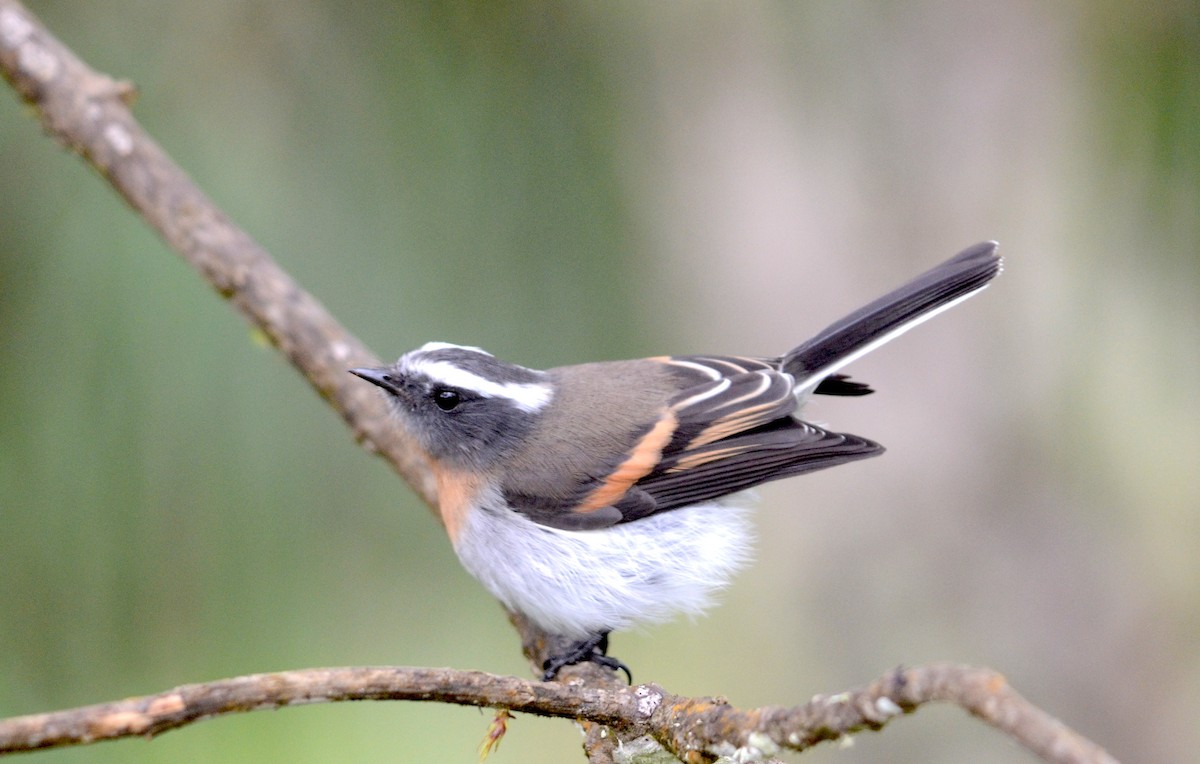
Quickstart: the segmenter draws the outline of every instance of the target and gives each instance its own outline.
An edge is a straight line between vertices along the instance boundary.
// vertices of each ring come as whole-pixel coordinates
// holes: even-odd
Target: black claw
[[[627,665],[615,658],[604,655],[595,655],[590,658],[590,661],[614,671],[620,670],[626,674],[628,684],[632,685],[632,676],[631,671]]]
[[[561,669],[567,666],[585,662],[591,662],[614,671],[620,670],[626,674],[628,682],[632,685],[632,674],[627,665],[617,659],[607,655],[608,643],[608,632],[602,632],[591,636],[584,640],[571,643],[563,652],[552,655],[544,661],[542,681],[552,681]]]

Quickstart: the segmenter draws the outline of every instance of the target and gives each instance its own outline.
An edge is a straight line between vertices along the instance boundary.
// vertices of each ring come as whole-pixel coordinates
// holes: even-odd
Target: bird
[[[848,315],[781,356],[680,355],[585,363],[538,370],[503,361],[478,347],[430,341],[387,366],[348,370],[383,391],[394,421],[421,450],[435,477],[440,517],[462,566],[502,603],[554,637],[555,647],[543,664],[542,680],[551,681],[565,666],[590,661],[633,677],[627,665],[608,654],[609,633],[704,612],[737,572],[750,562],[753,535],[747,491],[757,485],[879,455],[884,447],[864,437],[830,430],[799,418],[810,395],[863,396],[874,390],[840,371],[852,361],[985,288],[1002,269],[996,241],[976,244]]]

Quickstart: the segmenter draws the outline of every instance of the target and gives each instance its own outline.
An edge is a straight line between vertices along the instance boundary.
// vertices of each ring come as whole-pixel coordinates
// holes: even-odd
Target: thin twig
[[[0,754],[135,736],[148,736],[218,715],[304,703],[380,699],[430,700],[581,719],[587,729],[585,749],[593,762],[612,760],[614,733],[623,745],[651,739],[690,763],[729,753],[767,757],[782,749],[798,750],[863,729],[878,729],[893,718],[934,700],[952,702],[996,727],[1049,762],[1068,764],[1113,764],[1106,753],[1018,695],[999,675],[985,669],[940,664],[892,672],[861,690],[817,698],[794,708],[737,709],[716,699],[677,697],[649,684],[626,689],[607,671],[588,665],[564,669],[558,685],[449,669],[372,668],[318,669],[256,675],[182,687],[152,696],[0,721]],[[431,507],[436,505],[435,488],[428,468],[387,418],[380,397],[345,373],[349,366],[377,363],[374,356],[206,197],[136,122],[129,110],[134,88],[88,68],[16,0],[0,0],[0,69],[16,91],[30,104],[48,133],[91,164],[153,229],[262,332],[344,419],[360,442],[385,457]],[[530,663],[537,669],[548,652],[548,637],[519,615],[511,615]]]

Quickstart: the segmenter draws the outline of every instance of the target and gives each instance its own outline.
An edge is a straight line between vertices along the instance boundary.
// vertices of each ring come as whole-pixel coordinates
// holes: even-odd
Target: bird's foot
[[[551,681],[563,667],[585,662],[591,662],[614,671],[620,670],[625,673],[628,681],[632,685],[632,676],[629,667],[617,659],[607,655],[608,643],[608,631],[590,635],[587,639],[570,643],[563,651],[550,656],[543,663],[543,681]]]

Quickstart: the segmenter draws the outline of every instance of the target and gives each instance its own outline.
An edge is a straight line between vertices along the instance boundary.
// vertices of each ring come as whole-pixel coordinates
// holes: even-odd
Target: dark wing
[[[673,393],[663,397],[661,407],[639,431],[624,435],[629,445],[602,466],[594,461],[594,449],[582,449],[577,458],[570,459],[573,443],[562,443],[543,457],[560,463],[553,479],[535,484],[530,474],[548,471],[529,469],[511,478],[503,489],[508,505],[540,524],[571,530],[598,529],[751,488],[758,484],[878,454],[883,448],[861,438],[829,432],[793,418],[797,405],[792,376],[779,370],[779,360],[723,356],[688,356],[655,358],[655,367],[671,376]]]
[[[881,454],[884,447],[854,435],[831,432],[801,420],[784,420],[720,441],[673,455],[663,460],[660,468],[636,484],[635,488],[649,495],[654,501],[654,511],[663,511],[717,498],[771,481],[794,476]]]
[[[669,408],[678,423],[675,434],[666,451],[683,450],[711,443],[790,415],[798,405],[793,393],[793,378],[764,363],[761,367],[727,366],[728,360],[722,359],[705,359],[716,374],[713,379],[686,389],[669,402]],[[701,359],[689,357],[681,359],[670,359],[669,364],[683,362],[699,367]]]
[[[678,423],[674,437],[663,450],[658,466],[637,482],[617,506],[625,521],[742,491],[760,484],[880,454],[884,448],[873,442],[853,435],[830,432],[792,417],[798,404],[793,393],[794,377],[777,370],[776,361],[763,359],[693,356],[670,358],[666,363],[705,367],[716,373],[715,378],[682,392],[672,401],[670,409]],[[837,380],[846,389],[832,394],[862,394],[855,383]]]

